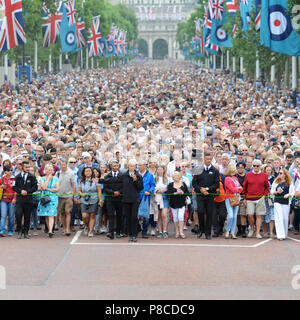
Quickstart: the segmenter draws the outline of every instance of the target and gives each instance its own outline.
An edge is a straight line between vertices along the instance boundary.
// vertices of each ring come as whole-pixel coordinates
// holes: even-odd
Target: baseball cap
[[[299,158],[300,156],[300,151],[296,151],[294,154],[295,159],[296,158]]]

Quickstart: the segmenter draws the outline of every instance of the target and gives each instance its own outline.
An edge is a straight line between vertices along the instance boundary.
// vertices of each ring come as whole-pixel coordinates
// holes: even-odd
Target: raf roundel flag
[[[212,27],[211,32],[211,36],[210,43],[216,45],[226,47],[233,47],[232,40],[231,38],[223,27],[226,21],[224,16],[223,20],[221,21],[220,21],[213,19]]]
[[[261,7],[261,17],[260,40],[261,45],[268,47],[270,50],[281,53],[293,56],[300,57],[300,38],[296,32],[293,28],[291,19],[286,10],[288,6],[287,0],[263,0]]]
[[[62,52],[67,52],[74,51],[77,49],[76,30],[76,23],[72,24],[70,27],[69,22],[67,15],[67,10],[64,4],[63,5],[63,14],[61,23],[60,34],[61,44],[62,48]]]

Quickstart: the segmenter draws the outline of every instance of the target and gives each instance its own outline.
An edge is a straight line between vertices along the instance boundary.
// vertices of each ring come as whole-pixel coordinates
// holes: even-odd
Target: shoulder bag
[[[44,195],[40,198],[40,201],[41,205],[45,206],[46,205],[51,201],[50,195],[48,194]],[[50,188],[50,190],[52,185],[53,179],[51,181]]]

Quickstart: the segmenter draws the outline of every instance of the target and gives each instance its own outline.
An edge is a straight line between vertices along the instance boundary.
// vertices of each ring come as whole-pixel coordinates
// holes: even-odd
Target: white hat
[[[83,152],[82,155],[83,159],[87,157],[91,157],[90,153],[86,152]]]

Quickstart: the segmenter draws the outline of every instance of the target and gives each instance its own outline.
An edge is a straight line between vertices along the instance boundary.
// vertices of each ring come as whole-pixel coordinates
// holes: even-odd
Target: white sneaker
[[[257,234],[256,237],[258,239],[262,239],[262,236],[259,234]]]
[[[183,230],[188,230],[188,228],[189,227],[185,226],[184,225]]]
[[[293,230],[294,226],[293,228],[293,225],[290,224],[288,228],[288,230]]]
[[[88,237],[93,237],[94,236],[93,232],[89,232],[88,235]]]
[[[156,234],[156,233],[155,229],[152,229],[151,232],[151,236],[155,236]]]
[[[107,228],[105,227],[101,228],[100,229],[100,233],[102,234],[107,232]]]
[[[251,229],[248,233],[247,237],[249,238],[253,237],[254,232],[253,232]]]

